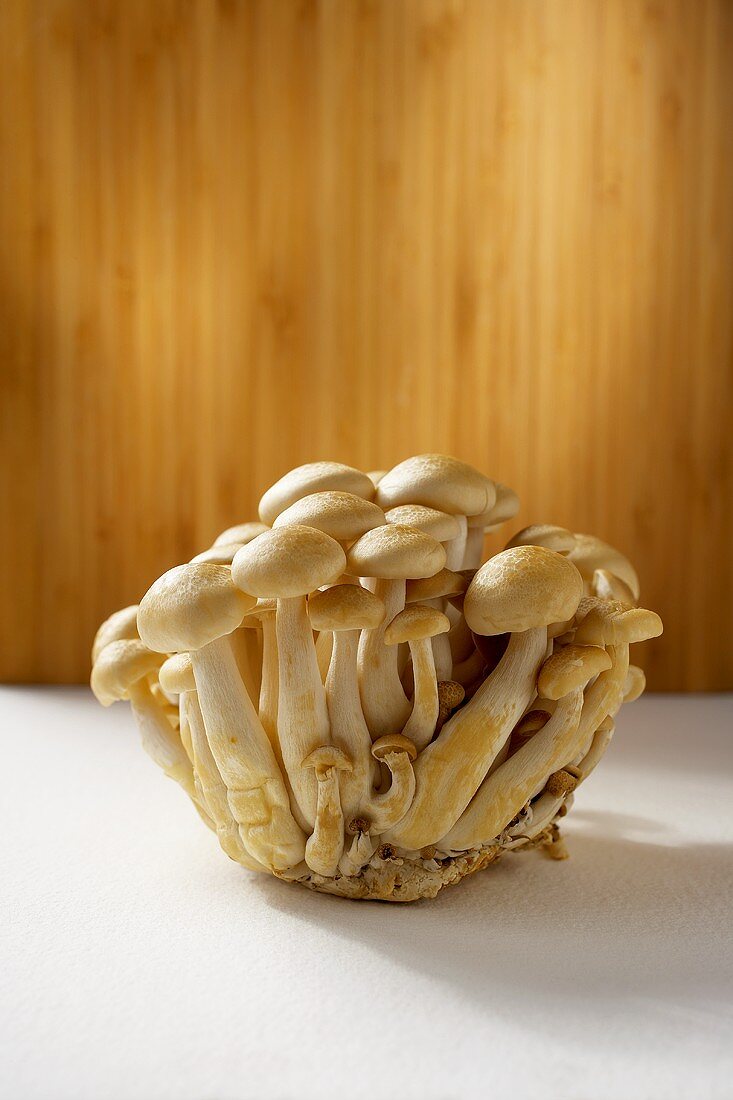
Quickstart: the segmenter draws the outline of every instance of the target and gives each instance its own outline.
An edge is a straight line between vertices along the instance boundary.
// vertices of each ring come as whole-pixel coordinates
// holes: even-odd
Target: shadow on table
[[[568,837],[571,859],[557,864],[537,852],[508,855],[500,863],[443,892],[435,899],[407,905],[353,902],[299,890],[263,876],[256,879],[270,906],[391,958],[398,967],[432,976],[487,1007],[496,1003],[549,1002],[581,995],[612,1001],[630,996],[663,998],[679,1007],[694,1006],[711,1009],[730,995],[732,968],[726,961],[725,933],[730,918],[732,849],[730,845],[675,846],[624,837],[620,832],[652,833],[658,826],[644,819],[592,811],[576,814],[579,830]]]

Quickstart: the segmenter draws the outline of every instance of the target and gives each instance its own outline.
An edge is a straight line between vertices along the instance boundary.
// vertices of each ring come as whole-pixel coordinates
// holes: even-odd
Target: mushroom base
[[[497,862],[508,849],[497,844],[486,848],[472,850],[455,856],[429,859],[400,857],[384,860],[375,855],[362,869],[358,875],[327,878],[314,873],[295,879],[288,879],[287,874],[279,876],[315,891],[356,900],[370,900],[390,902],[410,902],[426,898],[433,898],[445,887],[457,884],[464,878]],[[552,824],[538,836],[510,850],[523,851],[543,845],[553,845],[559,842],[559,831],[556,824]]]

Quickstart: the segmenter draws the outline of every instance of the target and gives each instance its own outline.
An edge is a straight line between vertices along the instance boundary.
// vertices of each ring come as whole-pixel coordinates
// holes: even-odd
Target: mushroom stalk
[[[141,736],[143,748],[159,767],[171,778],[178,782],[194,802],[199,803],[194,783],[192,766],[178,734],[155,702],[150,687],[144,679],[140,679],[129,688],[129,696],[132,708]]]
[[[278,710],[278,661],[275,616],[271,614],[262,617],[262,674],[259,698],[259,716],[277,759],[281,760],[281,753],[277,730]]]
[[[181,694],[181,711],[185,716],[190,733],[197,789],[200,793],[202,802],[210,813],[220,845],[226,854],[252,871],[267,871],[266,867],[252,856],[245,846],[228,800],[228,793],[208,743],[204,722],[196,692],[189,691]]]
[[[542,780],[572,760],[604,718],[615,705],[623,687],[628,665],[628,644],[608,649],[612,662],[611,668],[601,674],[584,695],[579,687],[559,701],[553,715],[545,726],[484,782],[467,810],[447,834],[441,843],[451,850],[464,850],[484,844],[495,838],[537,789]]]
[[[310,831],[316,821],[317,785],[314,774],[303,766],[304,759],[316,748],[330,743],[330,730],[325,690],[318,667],[311,625],[308,616],[305,596],[279,598],[276,615],[276,630],[279,664],[278,735],[283,761],[296,802],[295,813],[300,823]]]
[[[314,829],[306,844],[305,857],[308,866],[318,874],[328,877],[335,875],[343,850],[344,842],[344,820],[339,791],[339,778],[336,764],[325,766],[315,766],[317,785],[317,805]]]
[[[358,657],[361,696],[363,712],[372,737],[376,738],[402,729],[409,718],[411,707],[400,680],[397,646],[385,646],[384,637],[386,626],[405,606],[406,581],[377,579],[374,592],[385,604],[385,618],[380,626],[362,632]]]
[[[463,569],[478,569],[482,562],[485,533],[485,528],[478,526],[468,528],[463,558],[462,563],[456,568]]]
[[[326,692],[332,742],[346,754],[352,763],[352,771],[341,778],[341,798],[344,815],[347,822],[361,814],[362,808],[369,797],[377,769],[371,755],[372,742],[362,711],[358,685],[357,658],[359,631],[355,629],[338,631],[333,634],[333,647],[330,665],[326,680]]]
[[[415,773],[410,753],[401,749],[394,749],[378,756],[387,766],[391,775],[391,784],[386,792],[374,796],[365,810],[371,825],[370,829],[371,835],[379,835],[399,823],[405,816],[413,800],[415,789]]]
[[[455,571],[460,570],[463,566],[464,557],[467,543],[468,531],[467,517],[464,515],[456,515],[455,518],[458,522],[460,526],[460,530],[457,536],[450,540],[444,543],[446,554],[446,568]]]
[[[414,639],[409,642],[414,676],[414,694],[412,711],[402,733],[413,742],[419,752],[429,744],[434,734],[439,712],[439,704],[436,671],[432,643],[441,638],[447,640],[447,634],[443,634],[431,639],[430,637]],[[443,680],[451,677],[440,676]]]
[[[201,709],[211,750],[228,792],[228,800],[245,846],[261,862],[276,871],[286,870],[304,858],[305,837],[291,814],[288,795],[272,749],[239,673],[228,637],[224,636],[191,653]]]
[[[415,797],[408,813],[387,839],[401,847],[416,850],[437,842],[456,822],[476,792],[493,761],[534,696],[537,672],[546,652],[547,628],[538,627],[512,634],[508,647],[498,666],[481,686],[471,700],[448,721],[436,739],[422,751],[415,764],[416,788]]]

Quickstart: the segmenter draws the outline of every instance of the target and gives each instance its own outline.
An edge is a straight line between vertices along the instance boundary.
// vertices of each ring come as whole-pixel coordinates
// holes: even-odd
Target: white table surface
[[[557,864],[536,853],[512,856],[432,900],[401,907],[333,899],[243,871],[225,858],[177,789],[142,753],[127,706],[102,710],[83,689],[1,688],[3,794],[0,1095],[3,1099],[278,1100],[284,1098],[422,1100],[540,1096],[545,1100],[727,1099],[733,1096],[733,1014],[731,944],[733,809],[733,696],[648,697],[626,707],[607,758],[577,796],[566,830],[572,859]]]

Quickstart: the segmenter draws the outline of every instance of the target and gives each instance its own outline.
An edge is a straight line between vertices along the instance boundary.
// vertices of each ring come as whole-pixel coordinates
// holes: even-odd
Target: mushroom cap
[[[465,595],[463,609],[467,624],[475,634],[486,635],[525,631],[568,619],[574,614],[582,595],[582,578],[573,564],[555,551],[532,545],[508,549],[488,560],[476,573]]]
[[[514,517],[519,510],[520,504],[518,495],[510,488],[499,482],[495,482],[496,499],[492,508],[485,512],[468,518],[468,527],[492,527],[503,523]]]
[[[93,642],[92,653],[92,664],[96,661],[100,651],[112,641],[137,639],[139,637],[137,625],[137,615],[138,605],[134,604],[115,612],[102,622],[97,631]]]
[[[633,665],[629,665],[624,685],[624,702],[632,702],[639,698],[644,692],[646,685],[646,679],[644,671],[638,666]]]
[[[410,526],[427,534],[441,542],[447,541],[457,537],[460,533],[460,524],[456,516],[427,506],[416,504],[403,504],[390,509],[385,515],[387,522]]]
[[[140,639],[118,639],[109,643],[101,650],[93,667],[91,678],[91,689],[102,706],[109,706],[115,701],[128,699],[131,686],[158,669],[165,660],[165,654],[151,651]]]
[[[418,754],[417,749],[413,742],[402,734],[397,733],[384,735],[374,742],[371,749],[372,755],[375,759],[381,761],[391,754],[405,752],[411,761],[415,760]]]
[[[302,767],[313,767],[318,772],[324,772],[331,768],[351,772],[353,768],[352,763],[346,754],[338,747],[331,745],[315,748],[303,761]]]
[[[408,580],[406,587],[406,603],[421,602],[433,599],[462,595],[468,586],[469,581],[460,573],[444,568],[431,577]]]
[[[631,644],[657,637],[663,633],[662,619],[654,612],[643,608],[627,608],[623,605],[600,599],[584,616],[577,627],[574,641],[580,645],[610,645]]]
[[[430,638],[450,630],[450,621],[447,616],[437,609],[423,604],[413,603],[395,616],[386,628],[384,636],[385,644],[392,645],[426,638]]]
[[[439,706],[444,707],[449,711],[458,707],[463,701],[465,697],[465,687],[456,681],[450,680],[442,680],[437,683]]]
[[[141,601],[138,613],[138,626],[142,640],[152,649],[161,652],[195,651],[236,629],[241,623],[244,616],[255,604],[255,598],[234,586],[230,570],[227,566],[208,563],[190,563],[175,567],[162,575],[151,587]]]
[[[348,584],[340,584],[315,593],[309,597],[308,608],[312,626],[318,631],[334,631],[377,628],[383,620],[385,611],[384,602],[374,594],[358,585]]]
[[[366,533],[349,548],[347,556],[347,573],[356,576],[367,576],[382,579],[410,579],[432,576],[445,566],[446,554],[442,544],[430,536],[405,525],[397,524],[387,524]]]
[[[386,510],[402,504],[419,504],[457,515],[473,515],[485,512],[492,508],[495,501],[495,484],[473,467],[451,456],[431,453],[410,457],[386,473],[377,486],[376,501]]]
[[[240,542],[233,542],[231,543],[216,543],[211,547],[192,558],[191,563],[197,563],[206,562],[214,564],[230,565],[233,558],[236,553],[244,543]]]
[[[595,569],[605,569],[623,581],[631,591],[635,602],[639,600],[640,588],[638,576],[630,561],[620,551],[594,536],[575,532],[575,544],[569,555],[585,580],[592,581]]]
[[[185,651],[171,656],[161,665],[158,674],[158,679],[161,687],[165,692],[176,695],[186,692],[196,690],[196,686],[191,655]]]
[[[287,508],[274,520],[273,528],[297,524],[313,528],[322,531],[337,541],[351,542],[370,530],[382,525],[386,522],[384,514],[377,505],[351,493],[334,490],[327,490],[302,497]]]
[[[291,525],[268,530],[239,550],[232,563],[231,571],[235,585],[259,597],[287,598],[303,596],[337,580],[345,572],[346,557],[339,543],[320,530],[302,525]]]
[[[266,491],[260,501],[259,508],[260,519],[266,524],[272,524],[279,514],[296,501],[307,495],[326,490],[336,490],[348,492],[368,500],[372,500],[375,492],[375,486],[368,476],[355,468],[339,463],[326,461],[302,465],[288,472]]]
[[[375,488],[387,472],[386,470],[373,470],[367,472],[367,476],[372,482]]]
[[[537,687],[539,693],[542,697],[553,700],[562,698],[575,689],[583,687],[590,679],[611,667],[612,661],[606,650],[600,647],[570,644],[558,648],[544,663],[539,673]]]
[[[213,546],[224,545],[235,543],[243,545],[249,542],[268,528],[267,524],[255,521],[251,521],[236,525],[228,528],[221,532],[214,541]]]
[[[505,550],[519,546],[540,546],[561,553],[568,553],[575,547],[575,537],[568,529],[554,525],[543,524],[528,526],[517,532],[507,544]]]

